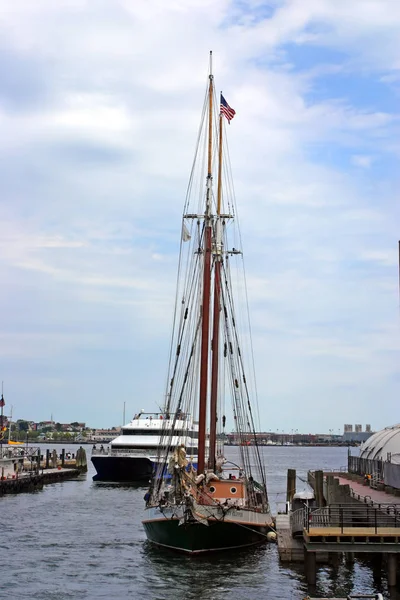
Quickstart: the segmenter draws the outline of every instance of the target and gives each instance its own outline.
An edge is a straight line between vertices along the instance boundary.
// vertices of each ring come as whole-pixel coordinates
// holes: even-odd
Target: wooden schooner
[[[243,282],[239,289],[245,309],[237,320],[234,307],[238,304],[233,284],[237,272],[232,263],[237,260],[243,265],[240,234],[237,225],[235,201],[224,132],[225,119],[229,123],[235,114],[222,95],[217,109],[210,52],[210,68],[197,145],[184,208],[174,321],[165,407],[166,418],[160,446],[160,454],[146,498],[146,507],[143,523],[148,540],[157,545],[192,554],[240,548],[266,542],[273,527],[268,501],[265,472],[261,450],[258,446],[252,400],[256,393],[245,373],[245,353],[240,341],[240,324],[249,322],[246,306],[247,298]],[[190,456],[184,446],[173,447],[174,423],[184,415],[198,417],[198,443],[197,456]],[[228,399],[232,407],[232,425],[237,433],[240,464],[236,465],[225,460],[223,450]],[[213,191],[213,173],[217,170],[216,195]],[[246,342],[251,348],[251,336],[247,332]],[[230,234],[236,235],[232,244]]]

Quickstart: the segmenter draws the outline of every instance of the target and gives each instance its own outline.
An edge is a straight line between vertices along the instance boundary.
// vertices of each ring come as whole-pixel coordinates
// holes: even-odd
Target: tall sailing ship
[[[148,540],[157,545],[192,554],[241,548],[265,542],[273,528],[267,493],[265,470],[260,449],[257,444],[253,400],[256,396],[255,385],[245,373],[245,346],[249,348],[251,365],[252,357],[240,233],[237,225],[235,201],[223,125],[236,114],[221,94],[219,107],[216,100],[210,53],[210,69],[197,144],[183,215],[174,322],[169,361],[169,374],[166,395],[166,411],[176,420],[182,412],[198,416],[198,465],[192,464],[184,445],[174,446],[168,427],[161,433],[160,452],[146,498],[146,507],[143,523]],[[239,447],[240,465],[228,464],[223,455],[223,440],[227,421],[235,428],[241,442]],[[239,272],[243,275],[237,291],[233,284]],[[245,338],[240,341],[242,325],[248,326]],[[214,170],[217,174],[216,194],[213,185]],[[228,416],[228,401],[231,405],[232,417]],[[242,309],[235,315],[236,305]]]

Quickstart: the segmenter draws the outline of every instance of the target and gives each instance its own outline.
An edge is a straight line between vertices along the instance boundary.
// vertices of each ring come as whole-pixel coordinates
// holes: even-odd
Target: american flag
[[[227,119],[229,124],[231,120],[232,120],[235,115],[236,114],[234,109],[230,107],[221,92],[220,109],[220,113],[224,115]]]
[[[0,399],[0,406],[1,408],[5,406],[5,401],[3,395],[2,395]]]

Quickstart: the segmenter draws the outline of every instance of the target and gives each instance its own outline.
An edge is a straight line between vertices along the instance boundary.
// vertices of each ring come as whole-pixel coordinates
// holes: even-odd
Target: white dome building
[[[365,458],[373,460],[381,460],[385,461],[389,460],[394,464],[400,464],[400,423],[375,433],[362,444],[360,448],[360,458]]]

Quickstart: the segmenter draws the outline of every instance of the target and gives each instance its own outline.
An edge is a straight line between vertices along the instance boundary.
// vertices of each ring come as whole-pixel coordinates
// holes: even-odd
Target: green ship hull
[[[144,521],[143,523],[149,542],[173,550],[190,554],[199,554],[244,548],[266,542],[267,527],[257,527],[222,521],[209,521],[208,525],[196,521],[179,525],[179,519],[157,519],[159,520]]]

